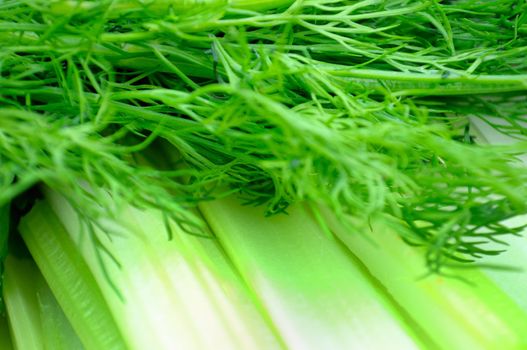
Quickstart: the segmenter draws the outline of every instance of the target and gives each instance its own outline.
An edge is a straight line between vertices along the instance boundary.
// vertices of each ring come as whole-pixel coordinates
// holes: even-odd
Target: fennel
[[[504,147],[473,145],[465,131],[472,108],[462,101],[477,101],[476,111],[489,111],[509,123],[498,129],[521,136],[525,131],[508,100],[525,110],[526,73],[526,3],[504,0],[491,3],[390,0],[385,2],[365,0],[352,4],[336,0],[168,2],[114,1],[90,2],[15,0],[0,3],[1,74],[0,81],[0,205],[5,205],[37,183],[44,183],[66,196],[89,220],[116,216],[123,207],[158,208],[168,212],[182,228],[194,234],[203,234],[204,228],[187,207],[235,192],[249,203],[266,204],[268,214],[283,212],[289,205],[302,201],[323,202],[340,216],[352,215],[359,219],[350,230],[362,231],[370,218],[382,213],[394,218],[395,230],[413,244],[425,246],[426,263],[435,273],[452,260],[471,261],[481,255],[499,253],[484,248],[484,243],[519,230],[502,227],[501,222],[526,212],[526,173],[515,164],[514,156],[526,150],[526,142]],[[162,170],[140,165],[134,160],[160,140],[168,141],[179,159]],[[491,95],[491,106],[485,105],[486,95]]]
[[[6,299],[6,304],[14,341],[16,348],[29,350],[34,349],[80,350],[84,349],[50,290],[34,263],[29,257],[17,257],[10,255],[6,262],[5,286],[3,292]]]

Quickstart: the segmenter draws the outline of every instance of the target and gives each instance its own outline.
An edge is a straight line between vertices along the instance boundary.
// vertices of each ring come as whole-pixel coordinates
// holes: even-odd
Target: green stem
[[[351,234],[329,211],[324,211],[325,217],[331,228],[342,241],[365,265],[373,276],[381,282],[393,297],[424,329],[442,349],[524,349],[527,343],[527,312],[519,307],[508,295],[483,273],[476,269],[459,270],[449,271],[457,278],[433,275],[429,276],[420,250],[407,244],[385,223],[372,219],[373,235],[372,240],[366,240],[363,236]]]
[[[10,255],[6,261],[6,269],[4,279],[4,288],[3,292],[13,337],[13,342],[17,349],[32,350],[40,350],[43,348],[42,339],[43,336],[40,322],[40,318],[38,302],[36,294],[37,286],[37,281],[34,277],[39,272],[29,259],[16,259]]]
[[[108,307],[89,269],[79,255],[75,246],[50,208],[43,202],[38,202],[33,209],[20,223],[20,231],[31,253],[72,325],[87,349],[127,349],[125,342],[108,311]]]
[[[120,217],[109,226],[100,223],[93,231],[80,232],[79,228],[88,223],[81,221],[78,215],[64,198],[50,190],[45,190],[46,201],[51,207],[70,236],[76,242],[80,257],[93,273],[105,299],[110,301],[109,312],[126,338],[128,349],[139,350],[150,348],[155,349],[172,349],[176,338],[179,348],[208,349],[215,347],[229,349],[247,349],[258,348],[281,349],[279,342],[269,325],[252,303],[250,295],[215,242],[210,238],[192,236],[182,230],[180,226],[153,210],[142,211],[131,208],[123,209]],[[105,256],[112,256],[113,261],[97,258],[96,250],[100,252],[103,244]],[[88,242],[98,239],[101,245],[95,247]]]
[[[459,95],[493,93],[498,93],[520,91],[527,91],[527,75],[523,74],[513,75],[475,75],[416,73],[409,73],[390,71],[366,69],[351,69],[346,67],[341,69],[329,68],[326,72],[335,77],[343,77],[349,79],[350,84],[356,83],[367,88],[387,89],[392,91],[399,95]]]
[[[238,9],[250,10],[255,11],[260,11],[280,8],[288,6],[295,2],[295,0],[230,0],[229,2],[232,7]]]
[[[422,341],[409,328],[405,320],[387,300],[384,295],[371,284],[369,279],[345,250],[331,237],[326,236],[317,224],[299,207],[291,208],[289,215],[280,215],[264,218],[261,208],[243,206],[236,200],[231,198],[202,204],[200,208],[234,264],[267,311],[272,322],[277,325],[288,348],[311,349],[383,349],[390,348],[415,349],[420,347]],[[426,348],[434,348],[428,342]]]
[[[118,0],[112,2],[106,15],[110,17],[118,17],[124,13],[131,14],[135,12],[139,15],[144,15],[146,10],[149,14],[160,15],[165,14],[170,10],[178,14],[192,13],[209,8],[228,6],[237,9],[260,11],[283,7],[292,4],[295,0],[152,0],[148,1],[126,0]],[[99,9],[102,3],[95,1],[53,1],[50,6],[51,13],[58,14],[84,13]],[[103,6],[108,6],[110,2],[106,2]]]
[[[4,293],[14,341],[18,349],[37,350],[45,349],[62,350],[84,349],[79,340],[43,278],[33,261],[27,258],[17,258],[11,255],[6,261],[5,286]]]

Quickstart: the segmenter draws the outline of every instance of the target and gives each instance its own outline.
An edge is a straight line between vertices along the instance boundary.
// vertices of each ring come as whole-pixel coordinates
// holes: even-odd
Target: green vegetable
[[[497,256],[488,256],[482,259],[482,263],[493,264],[508,267],[513,269],[514,273],[504,273],[498,269],[485,269],[484,273],[491,279],[525,312],[527,312],[527,296],[523,291],[522,286],[527,283],[527,238],[523,231],[522,234],[507,240],[508,247],[506,252]],[[508,143],[515,142],[514,139],[498,133],[494,130],[480,121],[474,121],[476,134],[483,142],[496,143]],[[525,216],[513,219],[515,220],[506,224],[519,227],[526,225]],[[521,158],[524,164],[527,160],[524,154]],[[492,244],[498,249],[499,243],[495,242]]]
[[[171,349],[175,340],[192,348],[208,348],[212,345],[234,349],[259,348],[288,348],[317,349],[323,346],[382,349],[389,344],[411,349],[421,348],[428,339],[413,322],[405,318],[384,294],[373,286],[369,278],[338,243],[326,235],[302,209],[296,210],[290,215],[262,220],[258,209],[240,206],[239,202],[231,199],[212,203],[202,208],[213,231],[220,239],[194,237],[178,230],[176,226],[165,222],[159,213],[130,209],[119,226],[102,222],[92,234],[99,239],[95,247],[83,244],[88,229],[64,199],[51,192],[46,192],[47,200],[38,203],[20,225],[22,234],[33,256],[87,349],[97,349],[96,345],[87,342],[81,335],[96,331],[99,339],[105,334],[98,330],[81,329],[76,318],[92,321],[90,314],[67,312],[78,305],[80,287],[91,283],[89,274],[79,270],[75,281],[69,281],[49,271],[61,263],[51,252],[66,249],[55,245],[70,239],[69,255],[78,262],[72,266],[87,266],[97,281],[97,288],[108,303],[96,303],[93,293],[82,293],[84,303],[98,306],[97,315],[113,318],[119,329],[114,336],[121,334],[128,349],[141,349],[154,345],[159,349]],[[134,235],[122,236],[123,228],[128,228]],[[97,247],[104,250],[105,256],[97,256]],[[101,270],[99,258],[104,260],[106,270]],[[65,286],[57,286],[55,280],[64,280]],[[119,348],[116,341],[106,348]],[[226,248],[226,257],[218,244]],[[289,254],[294,246],[297,254]],[[254,222],[262,225],[254,229]],[[246,235],[250,229],[255,235]],[[206,332],[208,337],[200,337]]]
[[[523,309],[498,285],[478,269],[443,271],[447,276],[427,276],[426,266],[421,263],[420,252],[406,245],[394,232],[390,226],[382,223],[372,222],[374,235],[373,243],[357,235],[351,235],[333,220],[331,227],[339,238],[365,265],[373,276],[377,278],[393,297],[442,349],[463,348],[506,349],[523,349],[527,344],[527,310]]]
[[[252,302],[252,297],[233,269],[219,246],[209,238],[191,236],[183,232],[173,223],[166,222],[167,217],[158,212],[129,209],[120,222],[85,222],[64,199],[55,193],[47,192],[48,200],[37,203],[29,215],[22,220],[20,228],[24,239],[55,296],[87,349],[100,349],[102,341],[106,349],[144,349],[152,346],[158,349],[172,349],[175,341],[183,347],[206,348],[220,344],[229,349],[266,348],[281,348],[281,341],[274,328]],[[67,266],[67,273],[56,270],[60,266]],[[66,252],[70,262],[66,262],[62,252]]]
[[[288,349],[310,349],[333,348],[360,349],[384,349],[388,347],[410,349],[434,348],[434,344],[422,333],[419,325],[407,319],[385,294],[373,284],[369,276],[349,253],[332,236],[328,237],[312,218],[300,207],[291,208],[291,214],[262,219],[259,209],[241,205],[239,201],[229,198],[199,206],[208,222],[234,264],[254,293],[279,331]]]
[[[6,299],[6,304],[14,341],[17,349],[37,350],[44,349],[70,350],[83,349],[77,336],[73,331],[69,323],[34,263],[29,258],[17,258],[13,256],[9,256],[6,263],[5,285],[3,293]]]
[[[450,273],[453,267],[474,267],[480,257],[498,255],[504,248],[504,236],[520,233],[524,226],[518,219],[527,213],[527,173],[517,158],[527,150],[525,119],[527,112],[527,3],[514,0],[478,1],[392,0],[384,1],[298,0],[72,1],[12,0],[0,1],[0,208],[11,206],[11,230],[25,213],[14,204],[41,189],[45,197],[22,222],[20,229],[38,267],[86,348],[168,347],[171,322],[182,326],[181,344],[212,345],[198,335],[201,325],[188,313],[186,299],[204,306],[212,341],[224,342],[231,348],[252,348],[257,338],[278,347],[297,342],[281,334],[279,301],[297,284],[306,284],[299,260],[291,259],[288,269],[299,277],[283,284],[274,278],[281,271],[267,253],[280,240],[268,233],[269,242],[259,240],[258,229],[243,235],[252,213],[231,203],[230,195],[249,205],[262,205],[261,214],[274,215],[264,226],[304,205],[331,211],[331,226],[377,277],[387,275],[385,284],[402,309],[417,321],[410,328],[427,321],[426,304],[439,298],[438,291],[410,284],[415,272]],[[507,295],[480,273],[488,291],[474,298],[474,308],[492,316],[498,309],[486,293],[495,294],[507,313],[496,316],[497,329],[511,347],[521,344],[522,321],[509,325],[514,316],[524,317]],[[339,274],[332,277],[350,294],[353,280],[365,294],[376,295],[372,308],[389,304],[352,267],[345,273],[347,255],[330,240],[323,246]],[[451,342],[465,346],[493,344],[491,339],[475,340],[488,325],[478,318],[474,329],[462,320],[450,323],[452,314],[437,314],[446,328],[453,326]],[[474,119],[518,140],[511,145],[485,145],[475,142],[470,120]],[[330,281],[317,266],[316,242],[321,242],[320,228],[308,227],[303,257],[324,289]],[[389,231],[370,232],[376,227],[389,226],[391,244],[380,253],[355,247],[361,233],[376,241]],[[388,313],[378,313],[394,330],[394,337],[410,347],[414,338],[403,320],[386,317],[395,310],[387,305]],[[304,289],[328,324],[340,324],[315,289]],[[234,269],[219,246],[192,239],[210,236],[209,223],[234,264]],[[222,315],[244,315],[238,327],[226,331]],[[0,258],[5,256],[7,246],[5,217],[0,223]],[[395,264],[398,256],[410,249],[414,268]],[[235,299],[219,288],[225,278],[236,292]],[[291,298],[290,311],[298,312],[303,299]],[[238,297],[250,304],[249,311],[240,311],[236,305]],[[292,247],[302,232],[295,232],[283,247]],[[177,264],[182,277],[172,275],[167,264]],[[468,289],[449,287],[454,295],[468,295]],[[286,316],[287,326],[298,326],[301,320]],[[442,345],[436,334],[422,343]],[[420,307],[405,308],[412,295]],[[174,240],[181,244],[177,251],[169,247]],[[342,343],[356,342],[343,333]],[[419,334],[433,332],[427,324]],[[227,208],[214,207],[223,200]],[[449,307],[449,299],[437,304]],[[149,297],[158,303],[144,304]],[[196,207],[204,211],[206,223]],[[225,307],[225,313],[211,312]]]
[[[10,319],[11,327],[13,331],[13,338],[16,348],[32,350],[42,348],[42,333],[37,295],[36,291],[38,271],[30,264],[30,260],[14,262],[12,258],[7,260],[7,265],[5,277],[5,283],[3,293],[6,300],[6,304]]]
[[[463,348],[506,349],[523,349],[527,344],[527,305],[525,295],[521,290],[522,283],[527,277],[524,260],[527,255],[525,239],[506,240],[514,246],[502,257],[485,257],[480,264],[483,269],[473,268],[462,270],[451,269],[444,272],[446,276],[430,276],[425,265],[421,263],[420,252],[408,246],[394,231],[389,220],[377,218],[371,222],[371,229],[374,234],[367,239],[359,235],[349,235],[345,227],[326,209],[319,210],[315,208],[314,213],[319,218],[324,217],[328,227],[364,264],[368,270],[388,291],[393,297],[442,349]],[[482,141],[496,141],[496,132],[492,130],[484,132],[477,130],[476,136]],[[493,246],[498,250],[500,244],[496,241]],[[523,226],[522,222],[516,222],[515,226]]]
[[[267,213],[276,213],[299,201],[323,202],[339,215],[354,215],[359,224],[382,212],[401,222],[395,229],[410,242],[427,247],[427,263],[434,272],[451,260],[471,261],[481,255],[494,253],[481,245],[509,231],[498,227],[503,220],[525,213],[526,174],[514,164],[513,156],[526,150],[525,141],[509,147],[489,147],[460,142],[472,111],[483,117],[488,111],[505,121],[499,128],[518,135],[525,133],[518,110],[526,111],[527,66],[524,60],[527,44],[521,33],[525,28],[525,5],[505,0],[483,6],[467,0],[444,4],[432,1],[362,1],[354,4],[338,1],[100,1],[35,1],[7,1],[0,9],[0,35],[3,41],[1,91],[3,105],[0,144],[2,151],[0,204],[5,204],[40,181],[60,192],[89,217],[116,216],[120,207],[130,204],[143,208],[161,208],[195,234],[205,230],[185,208],[235,192],[251,203],[267,204]],[[138,164],[134,159],[161,139],[171,144],[179,160],[162,171]],[[466,243],[467,236],[478,236],[477,242]],[[360,232],[367,224],[349,228]]]
[[[108,301],[104,299],[94,277],[87,264],[76,250],[75,243],[67,234],[58,220],[44,203],[38,203],[33,210],[36,214],[25,217],[20,226],[26,244],[53,293],[83,344],[88,349],[126,349],[126,344],[108,310]]]

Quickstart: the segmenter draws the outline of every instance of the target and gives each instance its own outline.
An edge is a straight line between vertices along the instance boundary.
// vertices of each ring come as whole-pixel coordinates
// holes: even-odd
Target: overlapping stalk
[[[82,220],[62,197],[50,192],[46,201],[38,203],[21,225],[23,237],[58,300],[87,349],[99,349],[102,341],[105,349],[145,349],[151,347],[158,349],[172,349],[175,345],[195,349],[207,349],[213,346],[233,349],[260,348],[282,348],[281,340],[259,309],[216,243],[209,238],[199,238],[184,233],[173,223],[169,223],[166,216],[159,213],[130,210],[123,215],[119,225],[102,222],[95,226]],[[61,254],[52,254],[66,250],[77,262],[61,263]],[[66,266],[76,274],[74,279],[66,280],[68,274],[58,274],[59,265],[63,270]],[[86,245],[86,240],[96,240],[93,245]],[[108,327],[105,323],[112,324],[114,328]]]
[[[350,235],[346,228],[326,209],[314,208],[312,213],[330,233],[334,233],[365,266],[371,275],[378,279],[395,301],[418,323],[440,348],[445,349],[459,348],[510,349],[523,349],[527,344],[527,306],[525,294],[520,291],[527,277],[525,260],[527,253],[524,237],[509,238],[505,241],[512,243],[511,250],[502,256],[484,258],[479,268],[473,266],[466,269],[453,268],[445,272],[444,276],[430,275],[425,265],[420,262],[420,252],[408,246],[394,231],[389,223],[380,218],[372,219],[370,228],[374,234],[366,239],[366,235]],[[482,127],[481,121],[477,121],[474,136],[481,142],[501,143],[505,140],[493,129]],[[508,225],[522,227],[524,219],[518,218]],[[501,244],[494,241],[493,248],[498,250]]]
[[[236,267],[279,331],[288,349],[344,348],[349,349],[384,349],[388,347],[404,349],[434,348],[427,336],[422,333],[419,325],[408,319],[372,281],[354,258],[332,237],[326,235],[319,225],[300,208],[292,208],[290,214],[263,219],[258,209],[245,206],[231,198],[205,204],[200,207],[205,217]]]
[[[19,258],[11,255],[6,262],[5,285],[3,291],[12,332],[14,345],[16,349],[38,350],[45,349],[70,350],[80,350],[84,348],[69,322],[34,262],[28,256]],[[10,335],[6,333],[1,335],[9,342]],[[10,349],[3,346],[2,349]]]
[[[8,221],[12,221],[12,232],[26,208],[17,202],[31,203],[35,184],[49,187],[46,202],[39,203],[20,226],[32,254],[81,340],[90,348],[171,347],[170,324],[178,324],[182,344],[211,345],[199,336],[201,327],[182,300],[192,300],[207,315],[213,338],[233,348],[251,347],[256,338],[278,347],[305,343],[294,330],[282,337],[277,323],[295,330],[305,320],[280,314],[279,304],[286,300],[291,312],[313,312],[299,309],[303,300],[287,293],[305,281],[296,259],[281,268],[270,258],[271,245],[284,256],[303,233],[299,231],[283,242],[273,235],[260,245],[258,229],[252,236],[241,235],[254,213],[222,198],[233,195],[247,203],[264,205],[268,214],[278,215],[303,205],[328,208],[337,219],[330,226],[392,293],[395,300],[433,338],[422,342],[450,347],[523,346],[524,310],[520,298],[510,298],[481,272],[470,274],[484,286],[473,299],[465,286],[436,276],[424,283],[413,283],[416,273],[444,273],[454,264],[470,264],[482,256],[499,254],[504,236],[521,232],[522,225],[506,226],[526,213],[527,174],[514,157],[526,151],[527,79],[527,3],[510,0],[489,2],[455,1],[364,0],[352,3],[338,0],[84,1],[9,0],[0,2],[0,201],[0,261],[6,256]],[[305,326],[323,343],[329,339],[316,336],[315,329],[347,322],[329,316],[331,308],[321,299],[329,282],[317,266],[317,241],[334,265],[343,267],[332,277],[351,294],[350,279],[359,284],[363,294],[378,295],[352,266],[345,273],[346,257],[332,241],[304,222],[307,234],[303,261],[309,262],[322,289],[305,288],[306,296],[326,321],[316,327],[311,314]],[[508,146],[479,145],[473,142],[471,115],[520,141]],[[411,346],[413,337],[407,334],[404,321],[379,310],[383,296],[368,303],[401,343]],[[211,234],[195,208],[200,206],[245,282],[241,281],[217,244],[193,238]],[[444,313],[462,296],[469,299],[468,308],[476,312],[465,319],[461,312]],[[454,335],[443,342],[430,326],[431,314]],[[356,235],[367,233],[387,247],[375,251]],[[295,271],[299,278],[284,282],[278,276],[285,271]],[[358,306],[336,294],[330,294],[350,309]],[[143,319],[149,320],[149,332],[137,332]],[[236,297],[219,288],[227,280]],[[218,211],[240,218],[237,226]],[[412,266],[400,265],[399,258],[407,255]],[[495,325],[498,339],[483,331]],[[172,156],[164,157],[157,152],[161,144]],[[165,265],[177,266],[178,280]],[[356,341],[342,334],[342,344]],[[236,327],[224,328],[225,317]],[[284,218],[271,218],[262,228]],[[251,306],[239,311],[237,301]],[[208,203],[215,199],[224,200],[225,205]],[[178,310],[163,314],[168,305]],[[135,299],[133,308],[122,302]],[[123,225],[123,215],[134,218]],[[422,248],[409,248],[402,241]],[[156,303],[145,303],[149,295]],[[74,276],[83,277],[77,286]]]
[[[497,128],[519,135],[525,132],[518,110],[526,110],[527,73],[524,56],[526,50],[524,5],[504,0],[484,6],[471,2],[438,3],[431,1],[363,1],[352,4],[337,1],[217,2],[66,1],[7,1],[2,7],[0,31],[2,38],[3,163],[0,203],[6,203],[41,180],[65,195],[80,209],[95,217],[111,214],[122,202],[165,210],[196,232],[204,230],[184,208],[235,191],[255,203],[266,203],[268,213],[275,213],[298,201],[323,202],[341,215],[353,215],[365,222],[370,214],[385,213],[401,221],[400,234],[409,233],[411,242],[428,247],[427,263],[435,272],[449,259],[465,260],[493,252],[458,238],[488,229],[492,234],[479,236],[484,242],[504,233],[495,224],[525,212],[525,173],[513,165],[512,155],[526,150],[525,142],[506,148],[480,147],[465,141],[469,107],[482,116],[489,111],[506,123]],[[133,163],[133,158],[158,138],[170,142],[181,161],[160,172]],[[79,180],[112,192],[111,200],[98,207],[92,195],[76,185]],[[492,94],[492,106],[483,102]],[[183,194],[174,201],[173,190]],[[492,208],[494,216],[484,214]]]

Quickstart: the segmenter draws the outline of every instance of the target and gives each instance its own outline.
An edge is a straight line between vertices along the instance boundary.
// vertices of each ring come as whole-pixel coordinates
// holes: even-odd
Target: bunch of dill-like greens
[[[527,172],[515,164],[513,156],[527,149],[525,143],[499,147],[476,145],[469,134],[469,116],[481,117],[501,130],[521,138],[525,132],[524,119],[527,108],[527,4],[521,1],[503,0],[491,2],[459,1],[366,0],[355,2],[333,0],[259,1],[69,1],[9,0],[0,2],[0,206],[4,206],[36,184],[43,182],[63,194],[89,219],[118,212],[122,203],[163,209],[188,230],[199,234],[200,228],[186,208],[201,201],[236,193],[251,203],[266,204],[268,213],[283,212],[289,204],[304,200],[327,205],[339,215],[350,214],[357,218],[355,230],[367,229],[369,218],[383,218],[410,242],[428,247],[427,262],[434,271],[450,259],[464,260],[490,253],[482,244],[518,230],[503,227],[502,221],[526,212]],[[153,159],[159,147],[174,153],[176,161]]]

